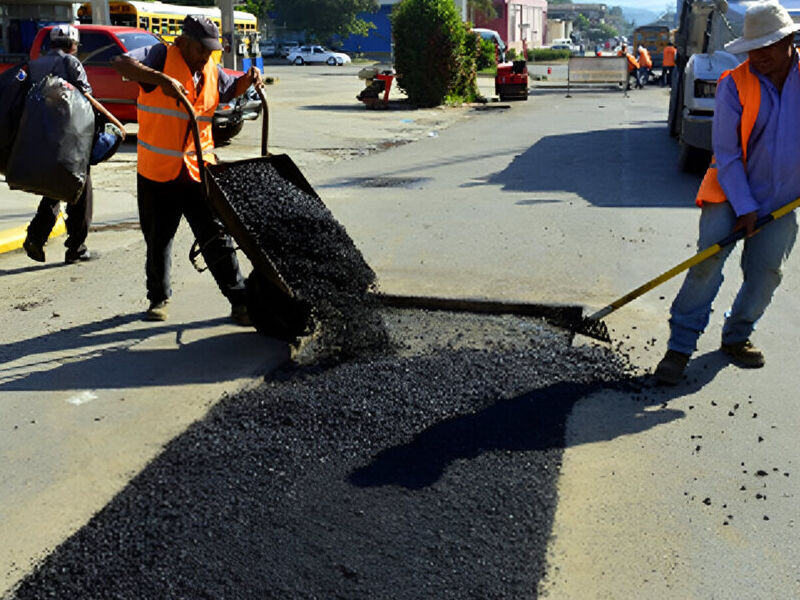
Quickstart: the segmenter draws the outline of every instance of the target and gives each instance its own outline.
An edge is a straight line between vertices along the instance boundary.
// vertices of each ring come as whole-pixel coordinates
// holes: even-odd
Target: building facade
[[[71,0],[6,0],[0,2],[0,53],[27,55],[31,47],[33,39],[40,28],[53,23],[72,23],[75,19],[75,3]],[[91,0],[92,8],[94,14],[100,15],[99,23],[109,23],[108,0]]]
[[[475,26],[478,27],[496,30],[508,47],[521,51],[523,47],[523,42],[530,48],[543,46],[547,37],[548,4],[546,0],[493,0],[497,17],[492,19],[488,19],[480,15],[475,15]]]

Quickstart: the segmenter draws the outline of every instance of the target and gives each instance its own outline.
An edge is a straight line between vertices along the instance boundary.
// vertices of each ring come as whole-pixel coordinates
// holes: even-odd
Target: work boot
[[[763,352],[753,345],[749,339],[742,342],[731,344],[721,343],[721,351],[729,355],[734,363],[738,366],[746,368],[762,368],[765,364],[765,358]]]
[[[33,241],[30,237],[26,237],[23,243],[23,247],[28,257],[37,262],[45,262],[45,256],[44,245]]]
[[[164,300],[157,302],[152,302],[145,314],[145,320],[150,321],[166,321],[168,317],[168,300]]]
[[[92,254],[89,251],[85,245],[81,245],[79,248],[75,249],[68,248],[65,254],[65,264],[72,264],[76,263],[80,261],[87,261],[93,258]]]
[[[230,317],[237,324],[241,326],[252,326],[253,324],[251,319],[246,305],[242,304],[235,304],[237,305],[232,305],[232,309]]]
[[[654,373],[654,377],[658,383],[666,385],[675,385],[680,382],[690,357],[691,356],[671,349],[666,352],[664,357],[659,363]]]

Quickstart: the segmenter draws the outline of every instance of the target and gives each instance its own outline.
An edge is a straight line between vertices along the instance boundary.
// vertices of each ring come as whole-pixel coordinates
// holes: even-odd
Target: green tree
[[[582,14],[578,14],[578,16],[574,19],[573,24],[574,28],[578,30],[587,30],[592,26],[588,18]]]
[[[273,0],[245,0],[243,3],[237,6],[237,10],[241,10],[255,15],[260,19],[265,19],[267,16],[267,12],[273,9]]]
[[[378,0],[273,0],[274,9],[280,14],[280,18],[292,29],[307,32],[313,39],[325,40],[333,36],[347,37],[352,34],[367,36],[369,30],[375,27],[373,23],[359,17],[360,12],[377,12],[379,8]]]
[[[461,19],[452,0],[403,0],[394,7],[391,17],[395,47],[395,68],[398,74],[398,84],[407,94],[411,102],[426,107],[439,105],[447,99],[471,100],[478,96],[475,63],[479,48],[479,36],[468,31]]]

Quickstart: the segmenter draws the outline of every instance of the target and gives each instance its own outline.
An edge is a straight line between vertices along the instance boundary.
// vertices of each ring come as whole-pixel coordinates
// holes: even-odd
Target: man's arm
[[[742,110],[738,92],[732,76],[728,76],[718,83],[712,132],[712,144],[718,171],[718,180],[729,202],[738,218],[733,230],[745,229],[747,236],[753,235],[759,206],[751,192],[744,163],[739,132]]]
[[[149,67],[129,56],[124,55],[120,55],[111,60],[111,65],[123,78],[138,82],[138,83],[160,87],[165,95],[178,99],[186,95],[186,91],[182,84],[177,80],[167,75],[162,72]]]
[[[243,95],[250,86],[254,84],[257,86],[263,85],[260,72],[258,68],[253,66],[243,75],[235,79],[218,66],[219,72],[219,90],[221,103],[229,102],[234,98]]]
[[[84,68],[81,62],[75,56],[67,54],[65,62],[65,68],[67,72],[67,78],[69,82],[86,94],[92,94],[92,88],[89,82]]]

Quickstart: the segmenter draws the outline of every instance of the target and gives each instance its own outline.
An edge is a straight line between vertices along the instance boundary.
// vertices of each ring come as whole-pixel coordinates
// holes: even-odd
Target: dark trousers
[[[672,80],[672,74],[674,67],[663,67],[662,74],[662,82],[661,80],[662,87],[665,85],[671,86]]]
[[[71,250],[79,250],[85,243],[92,220],[93,208],[93,192],[90,176],[87,171],[86,184],[76,203],[67,205],[66,210],[67,217],[66,222],[67,238],[64,245]],[[56,223],[60,208],[60,201],[51,198],[43,197],[39,204],[36,214],[28,226],[27,236],[30,240],[38,245],[44,245]]]
[[[203,199],[200,184],[184,177],[168,182],[155,182],[137,174],[137,187],[139,218],[146,245],[146,275],[147,297],[151,302],[159,302],[171,297],[170,273],[172,242],[183,215],[201,247],[203,257],[219,288],[233,305],[245,303],[245,287],[232,241]]]

